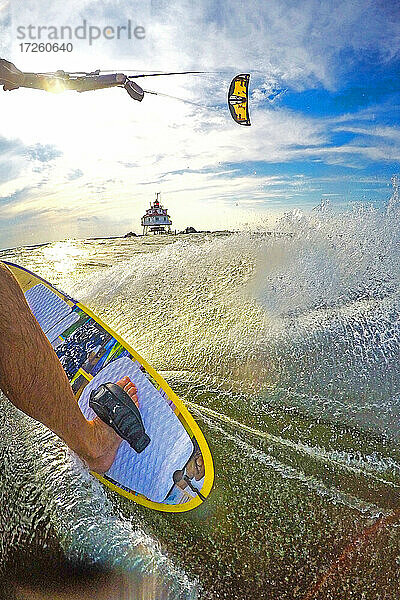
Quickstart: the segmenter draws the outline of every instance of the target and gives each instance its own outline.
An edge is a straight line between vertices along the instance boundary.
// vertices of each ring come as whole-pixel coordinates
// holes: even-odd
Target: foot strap
[[[133,449],[138,453],[142,452],[148,445],[151,440],[145,431],[142,418],[138,409],[130,397],[119,385],[112,383],[106,383],[99,386],[96,390],[92,390],[89,399],[89,405],[100,419],[115,430],[120,437],[128,442]]]

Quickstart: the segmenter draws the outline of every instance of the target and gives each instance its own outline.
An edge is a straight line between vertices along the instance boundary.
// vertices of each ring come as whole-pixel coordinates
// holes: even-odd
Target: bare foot
[[[121,380],[117,382],[117,386],[118,385],[124,389],[124,391],[128,393],[128,394],[139,409],[139,402],[137,396],[137,389],[135,385],[133,383],[128,376],[124,376]]]
[[[113,463],[122,439],[113,429],[106,424],[98,417],[88,422],[92,426],[93,442],[93,454],[89,457],[83,457],[91,470],[101,474],[107,471]],[[137,396],[137,389],[128,376],[125,376],[116,383],[127,393],[139,409],[139,404]]]

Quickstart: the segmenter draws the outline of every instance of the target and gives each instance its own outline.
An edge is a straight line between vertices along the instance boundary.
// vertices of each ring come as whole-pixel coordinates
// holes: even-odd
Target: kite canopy
[[[235,122],[241,125],[251,126],[248,107],[248,90],[250,75],[248,74],[238,74],[231,82],[228,94],[228,104],[231,115]]]

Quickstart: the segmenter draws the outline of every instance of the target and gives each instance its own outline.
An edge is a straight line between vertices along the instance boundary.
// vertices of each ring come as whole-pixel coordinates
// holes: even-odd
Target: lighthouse
[[[157,192],[155,201],[152,204],[150,201],[150,208],[146,210],[145,214],[141,219],[141,224],[143,228],[143,235],[146,235],[150,233],[157,234],[171,233],[172,220],[168,214],[167,209],[163,207],[160,201],[161,192]]]

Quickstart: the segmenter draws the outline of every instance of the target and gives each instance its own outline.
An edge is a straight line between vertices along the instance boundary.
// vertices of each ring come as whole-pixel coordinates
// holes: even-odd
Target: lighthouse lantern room
[[[150,208],[146,210],[145,214],[140,221],[143,228],[143,235],[148,235],[149,233],[158,234],[171,233],[171,229],[172,221],[166,209],[162,206],[160,200],[161,192],[156,193],[156,198],[154,202],[150,204]]]

